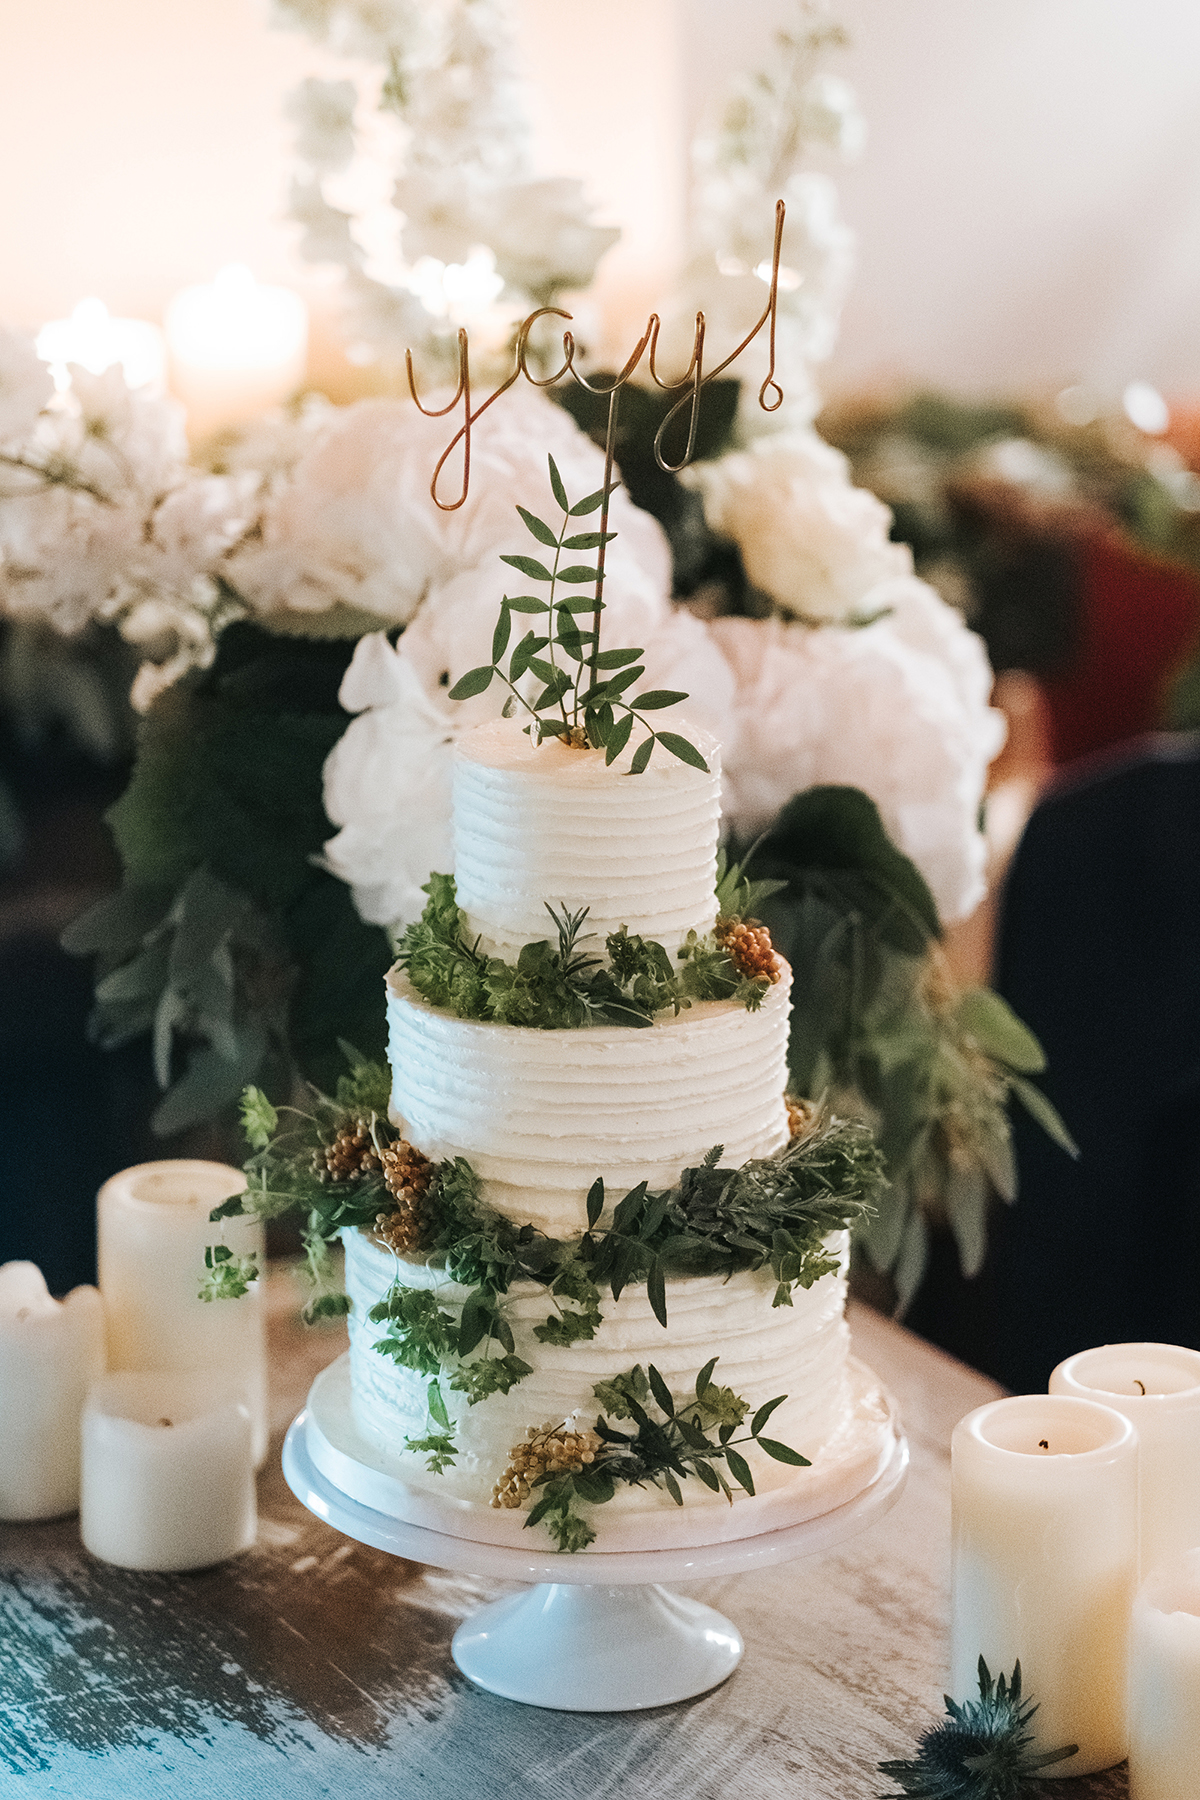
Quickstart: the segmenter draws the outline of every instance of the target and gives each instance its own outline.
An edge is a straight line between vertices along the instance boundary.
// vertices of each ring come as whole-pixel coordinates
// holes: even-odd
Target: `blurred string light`
[[[1075,384],[1062,389],[1055,397],[1054,405],[1061,418],[1069,425],[1083,427],[1095,422],[1102,410],[1101,400],[1094,390],[1082,384]]]
[[[1135,380],[1127,385],[1123,391],[1122,404],[1125,415],[1137,429],[1148,435],[1162,436],[1170,425],[1170,411],[1161,393],[1150,382]]]

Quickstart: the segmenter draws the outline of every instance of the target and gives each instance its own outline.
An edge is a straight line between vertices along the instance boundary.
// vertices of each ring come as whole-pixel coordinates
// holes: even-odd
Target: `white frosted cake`
[[[828,1229],[810,1248],[824,1273],[791,1278],[722,1214],[724,1178],[753,1163],[764,1193],[784,1190],[799,1117],[785,1099],[790,970],[749,927],[760,961],[744,970],[718,920],[719,747],[696,733],[708,771],[660,754],[641,775],[628,774],[628,751],[606,768],[603,751],[532,742],[515,721],[497,721],[464,735],[454,779],[454,871],[465,977],[478,997],[482,971],[521,969],[523,948],[555,937],[547,902],[561,918],[587,909],[572,950],[619,974],[627,939],[661,945],[677,998],[647,1019],[552,1029],[469,1015],[420,991],[415,951],[387,979],[393,1121],[419,1172],[399,1241],[388,1225],[346,1232],[353,1424],[395,1506],[414,1522],[490,1542],[517,1543],[539,1491],[518,1450],[523,1440],[549,1444],[555,1470],[587,1477],[615,1447],[597,1440],[598,1386],[654,1368],[681,1413],[714,1356],[711,1381],[743,1403],[735,1443],[753,1475],[753,1498],[737,1480],[683,1483],[625,1479],[605,1504],[579,1503],[601,1550],[648,1544],[697,1544],[751,1535],[804,1510],[820,1512],[861,1488],[892,1447],[886,1409],[872,1383],[850,1365],[844,1311],[848,1232]],[[444,1351],[475,1298],[461,1258],[480,1260],[469,1231],[473,1206],[500,1243],[516,1243],[513,1279],[483,1287],[502,1324],[458,1355]],[[422,1218],[421,1164],[458,1171],[460,1245],[431,1211],[432,1248],[409,1246]],[[727,998],[686,991],[696,943],[736,956]],[[781,1460],[751,1439],[749,1414],[781,1396],[769,1434],[812,1464]],[[515,1378],[480,1395],[460,1371],[504,1350]],[[619,1203],[629,1192],[642,1236],[622,1271]],[[404,1333],[436,1313],[443,1351]],[[554,1324],[564,1313],[573,1331],[584,1312],[593,1324],[572,1337]],[[687,1254],[709,1259],[700,1273],[679,1272]],[[709,1158],[708,1187],[687,1187]],[[715,1414],[703,1418],[720,1463]]]

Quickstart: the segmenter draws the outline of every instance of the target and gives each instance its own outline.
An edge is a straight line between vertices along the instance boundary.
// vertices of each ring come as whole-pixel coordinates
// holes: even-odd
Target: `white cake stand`
[[[528,1550],[460,1538],[403,1520],[365,1504],[334,1483],[314,1462],[307,1443],[308,1409],[290,1426],[281,1455],[285,1480],[302,1503],[329,1525],[361,1543],[434,1567],[533,1583],[531,1588],[485,1605],[455,1632],[451,1652],[460,1670],[480,1686],[505,1698],[556,1710],[608,1712],[640,1709],[681,1701],[718,1685],[738,1667],[745,1645],[735,1626],[713,1609],[658,1585],[664,1579],[689,1580],[748,1571],[826,1550],[872,1523],[898,1500],[908,1472],[908,1446],[896,1427],[890,1453],[854,1497],[823,1514],[743,1539],[693,1548],[565,1555],[532,1542]]]

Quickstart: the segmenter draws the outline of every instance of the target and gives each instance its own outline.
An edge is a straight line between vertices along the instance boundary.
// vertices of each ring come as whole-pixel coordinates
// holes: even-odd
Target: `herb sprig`
[[[654,688],[627,698],[628,690],[646,674],[643,648],[600,648],[603,574],[596,564],[564,562],[564,552],[598,551],[618,534],[601,530],[570,533],[571,522],[598,510],[612,490],[603,488],[571,505],[553,456],[548,458],[551,491],[563,517],[558,531],[522,506],[516,508],[529,532],[543,549],[554,552],[550,566],[538,557],[504,554],[501,560],[535,583],[549,588],[545,599],[533,594],[504,595],[493,636],[491,661],[467,671],[450,690],[449,698],[461,701],[484,693],[496,678],[509,689],[503,715],[510,718],[520,707],[531,716],[525,729],[536,742],[555,737],[576,748],[604,748],[606,765],[611,765],[629,743],[635,723],[646,732],[631,756],[629,774],[637,775],[647,768],[656,743],[685,763],[707,773],[708,763],[694,744],[680,734],[655,728],[643,715],[670,708],[689,697],[684,692]],[[534,616],[539,621],[512,646],[513,614]],[[561,588],[592,584],[595,593],[562,597]],[[529,675],[543,686],[530,698]],[[579,622],[591,614],[590,626]]]
[[[241,1106],[242,1126],[253,1152],[244,1166],[248,1188],[211,1211],[211,1220],[247,1215],[267,1220],[292,1211],[303,1215],[302,1240],[311,1295],[303,1313],[308,1322],[342,1316],[349,1310],[349,1300],[335,1286],[335,1269],[328,1247],[344,1227],[373,1225],[379,1213],[393,1208],[380,1171],[366,1171],[352,1181],[331,1182],[319,1172],[320,1157],[349,1121],[367,1120],[376,1146],[382,1148],[399,1136],[387,1117],[391,1075],[386,1066],[364,1059],[352,1046],[341,1044],[351,1070],[339,1078],[333,1097],[311,1087],[309,1107],[275,1107],[258,1087],[245,1089]],[[206,1250],[205,1298],[235,1297],[250,1277],[238,1260],[221,1253],[228,1247],[217,1245]]]
[[[711,1380],[718,1357],[713,1357],[697,1374],[693,1396],[677,1401],[653,1364],[644,1372],[640,1366],[594,1385],[593,1392],[603,1410],[594,1427],[603,1447],[590,1467],[577,1474],[542,1473],[531,1485],[543,1490],[525,1518],[526,1528],[544,1524],[560,1551],[573,1552],[586,1548],[597,1534],[579,1504],[596,1505],[612,1501],[620,1484],[663,1488],[677,1505],[684,1505],[680,1483],[694,1475],[713,1492],[722,1492],[732,1504],[733,1485],[753,1497],[755,1480],[741,1449],[753,1445],[778,1462],[807,1468],[811,1461],[789,1446],[763,1435],[764,1427],[787,1396],[780,1395],[756,1409],[746,1435],[734,1436],[750,1411],[749,1402]],[[629,1433],[614,1429],[613,1419],[632,1423]]]
[[[482,954],[478,939],[468,936],[452,876],[434,873],[424,889],[430,897],[420,918],[407,928],[397,946],[398,960],[421,997],[464,1018],[544,1029],[571,1029],[599,1025],[648,1026],[660,1011],[678,1012],[696,1001],[729,999],[757,1011],[772,983],[764,976],[746,976],[713,938],[690,933],[678,952],[676,968],[662,945],[624,930],[610,934],[604,943],[609,963],[581,950],[578,942],[588,910],[572,913],[545,903],[558,937],[523,945],[514,963]],[[769,885],[742,883],[748,889]]]

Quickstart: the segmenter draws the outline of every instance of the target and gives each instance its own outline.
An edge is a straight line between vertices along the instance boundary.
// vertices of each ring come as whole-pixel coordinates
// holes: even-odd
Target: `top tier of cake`
[[[706,774],[656,747],[649,769],[637,776],[626,776],[631,750],[607,768],[603,751],[570,749],[552,739],[535,746],[516,720],[498,720],[471,731],[459,744],[453,788],[455,874],[459,907],[486,950],[512,959],[523,944],[554,936],[545,904],[589,909],[584,933],[590,947],[602,949],[604,937],[622,927],[660,943],[672,954],[690,930],[706,933],[716,920],[715,880],[720,808],[719,745],[707,734],[682,726],[710,765]],[[636,806],[630,806],[630,786],[636,787]]]

